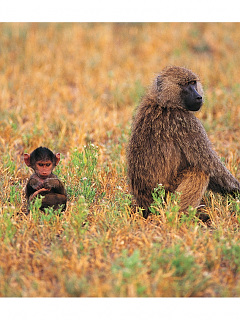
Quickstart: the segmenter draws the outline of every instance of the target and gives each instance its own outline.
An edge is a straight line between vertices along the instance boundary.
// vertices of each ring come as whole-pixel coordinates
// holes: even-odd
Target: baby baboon
[[[186,68],[172,66],[164,69],[157,77],[138,107],[132,126],[132,132],[127,150],[128,174],[131,191],[140,207],[145,208],[143,216],[147,218],[152,201],[152,193],[157,184],[162,184],[167,192],[181,192],[180,201],[180,211],[186,210],[190,206],[198,207],[206,189],[223,194],[228,193],[233,194],[240,191],[240,184],[224,166],[217,155],[213,150],[203,126],[191,111],[198,111],[201,107],[203,102],[201,85],[198,76]]]
[[[24,155],[24,160],[27,166],[31,167],[34,171],[29,180],[26,187],[26,196],[28,203],[28,209],[29,211],[30,202],[38,195],[43,195],[42,203],[40,208],[43,212],[45,208],[52,207],[57,210],[62,205],[62,211],[66,210],[67,196],[66,190],[63,184],[58,178],[57,176],[52,173],[52,171],[57,164],[59,163],[60,159],[60,153],[53,154],[53,152],[47,148],[43,147],[39,147],[30,154],[26,153]]]

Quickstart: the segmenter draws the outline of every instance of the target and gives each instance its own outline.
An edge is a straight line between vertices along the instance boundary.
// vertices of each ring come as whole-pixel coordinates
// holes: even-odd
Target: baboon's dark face
[[[182,87],[182,91],[181,93],[184,104],[187,109],[191,111],[198,111],[201,107],[203,103],[203,98],[201,94],[199,93],[200,89],[199,91],[197,80],[196,82],[195,80],[190,82],[185,85],[181,86]]]

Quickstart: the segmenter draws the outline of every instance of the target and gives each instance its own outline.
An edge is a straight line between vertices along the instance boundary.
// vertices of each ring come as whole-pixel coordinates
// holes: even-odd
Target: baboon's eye
[[[192,81],[190,81],[189,84],[194,85],[196,84],[196,81],[194,80]]]

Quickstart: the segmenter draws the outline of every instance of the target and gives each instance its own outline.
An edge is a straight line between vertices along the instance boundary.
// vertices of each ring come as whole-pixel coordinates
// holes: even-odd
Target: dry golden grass
[[[144,220],[135,207],[131,205],[126,176],[125,149],[129,135],[132,115],[142,95],[156,73],[169,64],[186,66],[201,76],[207,98],[204,107],[197,115],[203,123],[216,150],[224,160],[229,170],[240,180],[240,155],[240,79],[239,23],[170,23],[130,24],[93,23],[67,24],[34,24],[0,24],[0,172],[0,296],[45,297],[82,296],[111,297],[115,296],[134,297],[138,296],[159,297],[187,297],[240,296],[240,255],[239,238],[240,206],[238,202],[210,194],[206,195],[206,211],[212,218],[207,225],[197,219],[174,215],[174,203],[169,210],[159,208],[159,214]],[[25,216],[26,207],[23,190],[30,172],[23,162],[23,154],[41,145],[46,146],[62,155],[61,163],[55,170],[67,187],[69,199],[67,211],[63,216],[45,215],[35,209],[30,215]]]

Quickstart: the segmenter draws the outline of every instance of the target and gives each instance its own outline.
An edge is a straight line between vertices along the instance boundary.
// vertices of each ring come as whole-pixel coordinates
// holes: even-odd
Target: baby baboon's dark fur
[[[28,166],[34,170],[34,172],[29,179],[25,189],[28,206],[28,212],[29,210],[31,201],[38,195],[43,196],[41,205],[40,209],[44,212],[45,208],[52,207],[56,210],[60,208],[63,212],[66,208],[67,198],[67,194],[64,185],[52,171],[57,164],[59,163],[60,159],[60,153],[55,154],[47,148],[43,147],[39,147],[30,154],[26,153],[24,155],[24,160],[27,166]]]
[[[201,105],[196,109],[186,105],[183,94],[185,88],[189,85],[194,84],[197,94],[202,94],[201,84],[197,75],[185,68],[172,66],[165,68],[157,77],[138,107],[132,126],[132,132],[127,150],[128,174],[131,191],[140,207],[144,208],[144,217],[148,216],[151,203],[153,190],[158,184],[162,184],[167,192],[181,192],[180,203],[180,211],[186,210],[190,206],[198,207],[206,188],[222,194],[240,192],[240,184],[224,166],[217,155],[213,150],[203,126],[190,110],[199,110]]]

